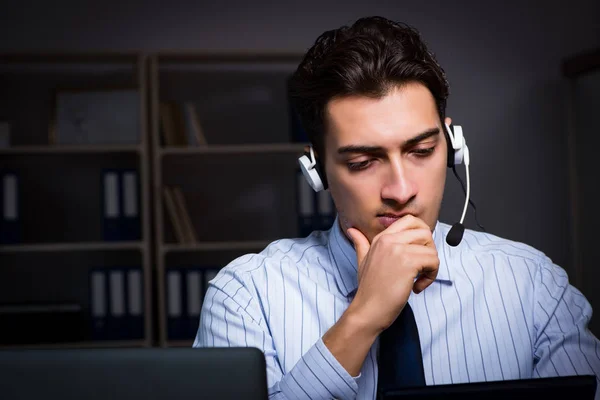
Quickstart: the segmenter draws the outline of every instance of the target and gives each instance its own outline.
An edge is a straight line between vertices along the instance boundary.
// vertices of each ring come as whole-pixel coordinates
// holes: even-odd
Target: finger
[[[439,268],[439,259],[437,250],[420,245],[404,245],[405,247],[403,251],[405,255],[405,260],[407,260],[405,267],[411,270],[411,275],[417,278],[413,285],[413,290],[415,293],[419,293],[432,283],[436,279]]]
[[[413,285],[413,293],[418,294],[426,288],[433,283],[437,276],[438,272],[438,268],[424,267],[422,271]]]
[[[370,245],[368,240],[358,229],[354,228],[348,228],[347,233],[354,245],[355,249],[357,253],[357,261],[359,266],[361,265],[364,259],[370,248]]]
[[[393,223],[390,226],[380,233],[380,235],[382,234],[398,232],[411,229],[427,229],[431,231],[430,227],[421,219],[412,215],[408,214],[397,220]]]
[[[386,239],[392,243],[403,244],[419,244],[425,246],[431,247],[435,247],[431,231],[427,228],[419,228],[417,229],[411,229],[398,232],[385,233]]]
[[[439,263],[440,263],[437,251],[433,250],[429,247],[409,245],[410,252],[410,256],[413,261],[413,268],[415,268],[415,275],[417,278],[413,285],[413,291],[418,294],[430,285],[437,277],[439,269]]]

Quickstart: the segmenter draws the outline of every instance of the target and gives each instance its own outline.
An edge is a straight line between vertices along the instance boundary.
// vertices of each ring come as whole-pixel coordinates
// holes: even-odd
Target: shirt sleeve
[[[534,354],[535,361],[534,368],[534,376],[541,377],[579,375],[595,375],[600,388],[600,343],[587,327],[592,315],[591,305],[580,291],[569,283],[565,270],[547,261],[542,264],[535,277],[536,303],[534,309],[534,316],[536,336]],[[600,400],[600,390],[597,389],[595,399]]]
[[[320,339],[308,350],[289,372],[284,373],[279,361],[280,356],[277,352],[268,326],[259,303],[240,279],[232,271],[224,270],[208,287],[202,307],[199,326],[193,347],[255,347],[263,351],[265,356],[270,399],[356,399],[360,375],[354,379],[339,363]]]

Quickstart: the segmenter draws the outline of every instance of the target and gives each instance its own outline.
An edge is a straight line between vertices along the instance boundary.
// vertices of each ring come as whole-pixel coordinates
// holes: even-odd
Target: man
[[[321,179],[327,183],[338,213],[331,230],[314,232],[306,238],[278,240],[259,253],[244,255],[223,268],[207,290],[195,346],[251,346],[261,348],[266,355],[269,391],[272,398],[346,398],[371,399],[376,397],[378,370],[377,350],[379,335],[393,323],[408,302],[414,313],[422,349],[425,378],[427,385],[600,373],[599,342],[586,328],[593,310],[579,291],[570,285],[564,270],[535,248],[484,233],[466,230],[461,244],[453,248],[444,242],[450,227],[438,221],[449,156],[446,124],[452,123],[445,115],[448,86],[445,75],[414,29],[382,18],[363,18],[351,26],[323,33],[309,51],[292,78],[291,94],[321,167]]]

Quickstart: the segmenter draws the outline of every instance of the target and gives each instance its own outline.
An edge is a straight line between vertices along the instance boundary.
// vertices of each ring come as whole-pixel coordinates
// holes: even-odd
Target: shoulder
[[[284,238],[271,242],[262,251],[255,253],[248,253],[234,259],[224,266],[210,283],[210,285],[232,295],[238,291],[241,286],[252,292],[267,284],[269,280],[286,279],[286,277],[296,277],[298,269],[302,269],[305,264],[315,265],[319,258],[328,257],[328,243],[329,231],[315,231],[306,237],[300,238]]]
[[[449,253],[454,259],[461,258],[463,263],[468,260],[467,264],[473,264],[480,267],[492,266],[498,270],[505,270],[509,269],[515,274],[524,276],[529,275],[528,279],[536,280],[545,275],[549,274],[556,280],[564,283],[568,278],[564,269],[556,264],[542,251],[526,243],[510,239],[490,233],[466,229],[461,243],[454,251],[451,247]],[[440,224],[440,231],[444,233],[444,238],[450,228],[448,224]]]
[[[525,243],[513,240],[489,233],[466,229],[463,238],[464,245],[463,250],[477,254],[493,254],[497,256],[518,260],[525,260],[536,263],[550,261],[545,253],[534,247]]]

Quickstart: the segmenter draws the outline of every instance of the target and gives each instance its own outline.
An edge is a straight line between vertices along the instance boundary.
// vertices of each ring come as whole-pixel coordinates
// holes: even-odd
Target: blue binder
[[[139,240],[141,236],[140,201],[140,189],[139,176],[137,170],[133,169],[120,170],[121,183],[121,212],[121,240]]]
[[[141,267],[100,267],[91,269],[90,278],[90,308],[91,336],[92,340],[119,340],[142,339],[144,335],[144,307],[143,284],[143,273]]]
[[[0,243],[5,244],[12,244],[19,243],[22,239],[20,209],[20,188],[18,175],[15,171],[5,170],[0,175],[1,179],[0,184]]]
[[[186,272],[185,297],[186,311],[185,315],[186,321],[186,337],[192,339],[196,336],[199,326],[201,309],[204,295],[203,290],[203,275],[202,268],[188,268]]]
[[[144,336],[144,282],[142,267],[135,267],[124,267],[119,269],[123,273],[124,283],[125,315],[122,321],[121,330],[119,338],[126,339],[142,339]]]
[[[102,173],[101,185],[102,189],[103,237],[105,241],[117,241],[121,240],[121,229],[120,225],[121,219],[121,194],[120,175],[118,170],[112,169],[104,169]]]
[[[200,315],[204,299],[206,288],[206,280],[210,275],[212,271],[218,271],[218,268],[213,268],[186,266],[180,267],[168,267],[165,278],[166,291],[167,336],[169,340],[193,340],[197,333],[200,320]]]
[[[93,340],[106,340],[110,337],[108,322],[108,304],[109,292],[107,275],[105,268],[94,268],[90,270],[89,280],[90,314],[90,338]]]
[[[109,241],[122,241],[139,240],[141,236],[140,201],[139,194],[140,192],[139,175],[136,169],[104,169],[102,175],[102,183],[103,233],[104,240]]]

